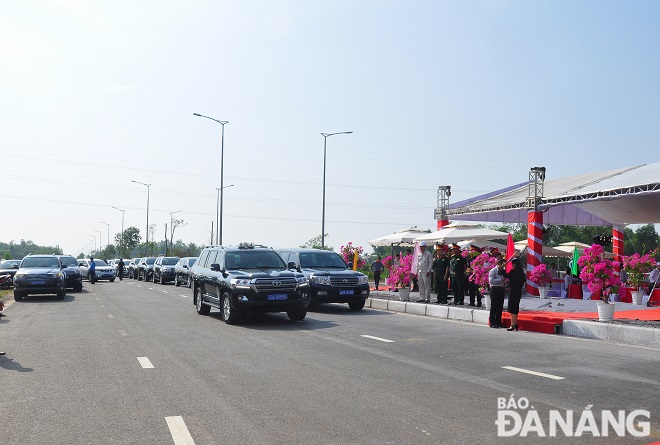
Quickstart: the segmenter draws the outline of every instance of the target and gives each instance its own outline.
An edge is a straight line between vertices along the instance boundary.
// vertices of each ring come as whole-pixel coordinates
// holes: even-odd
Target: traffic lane
[[[93,291],[68,295],[64,301],[56,302],[47,297],[31,297],[12,306],[8,316],[11,322],[2,327],[3,342],[9,351],[0,364],[4,369],[0,415],[3,420],[2,443],[31,444],[58,443],[118,443],[166,443],[171,440],[163,419],[142,415],[143,410],[140,401],[150,396],[143,392],[139,383],[138,363],[121,359],[119,352],[123,349],[121,338],[113,328],[108,312],[97,298],[98,293]]]
[[[657,349],[633,347],[628,345],[526,332],[510,332],[493,329],[474,324],[412,315],[369,310],[387,316],[384,322],[381,317],[362,317],[358,323],[353,323],[355,316],[346,317],[341,329],[332,330],[332,334],[345,339],[352,339],[366,333],[375,337],[394,340],[393,344],[379,345],[401,357],[412,360],[422,366],[442,365],[437,372],[443,372],[451,377],[476,382],[485,379],[484,384],[495,383],[502,386],[504,390],[526,395],[553,406],[577,408],[593,405],[610,409],[629,409],[644,408],[658,413],[660,408],[658,404],[659,380],[653,376],[660,364],[660,355]],[[348,313],[341,305],[329,305],[316,312],[317,317],[324,316],[327,321]],[[564,378],[558,382],[550,378],[513,371],[503,367],[514,367]],[[371,346],[381,342],[365,337],[359,343]],[[611,389],[616,387],[616,396]]]

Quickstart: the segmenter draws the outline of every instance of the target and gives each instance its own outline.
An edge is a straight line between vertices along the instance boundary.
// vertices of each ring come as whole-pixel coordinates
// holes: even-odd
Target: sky
[[[132,181],[149,184],[149,224],[156,224],[156,239],[161,240],[172,216],[185,222],[175,231],[175,240],[209,245],[221,181],[222,125],[193,113],[225,121],[223,185],[223,223],[223,244],[250,242],[276,247],[296,247],[321,234],[325,133],[354,132],[326,138],[325,244],[337,249],[349,242],[371,251],[367,241],[412,226],[434,230],[438,186],[452,186],[451,203],[528,180],[530,167],[545,166],[549,179],[658,161],[660,134],[660,1],[476,1],[302,0],[298,1],[220,0],[153,1],[127,0],[3,0],[0,4],[0,176],[0,242],[31,240],[39,245],[56,245],[73,255],[104,245],[121,230],[123,210],[124,227],[146,228],[147,187]]]

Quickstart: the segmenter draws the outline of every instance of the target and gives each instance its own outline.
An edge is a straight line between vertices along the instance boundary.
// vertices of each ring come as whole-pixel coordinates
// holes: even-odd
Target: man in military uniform
[[[445,244],[441,245],[437,246],[436,255],[433,263],[434,283],[434,289],[437,295],[437,304],[448,304],[448,290],[449,270],[450,262],[448,253],[449,247]]]
[[[452,289],[454,297],[454,305],[464,305],[465,287],[465,273],[467,262],[462,256],[460,247],[456,244],[452,244],[452,254],[450,258],[450,273]]]

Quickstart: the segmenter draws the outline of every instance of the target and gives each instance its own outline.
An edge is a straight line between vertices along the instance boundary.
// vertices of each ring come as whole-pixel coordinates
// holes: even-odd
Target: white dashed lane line
[[[147,357],[137,357],[138,360],[144,369],[153,369],[154,367],[153,365]]]
[[[391,340],[382,338],[368,335],[361,335],[361,337],[367,338],[383,342],[388,343],[392,343],[395,341]]]
[[[107,314],[107,317],[110,319],[114,319],[114,316],[111,314]]]
[[[124,330],[118,330],[119,334],[122,336],[126,336],[128,335],[126,331]]]
[[[167,423],[171,434],[174,441],[175,445],[193,445],[195,444],[188,430],[182,417],[180,416],[172,416],[170,417],[164,417]]]
[[[191,296],[187,295],[180,294],[181,297],[185,298],[189,298]]]
[[[539,372],[510,366],[503,366],[502,369],[507,369],[513,371],[524,373],[537,376],[551,379],[556,380],[561,380],[566,379],[563,377]]]

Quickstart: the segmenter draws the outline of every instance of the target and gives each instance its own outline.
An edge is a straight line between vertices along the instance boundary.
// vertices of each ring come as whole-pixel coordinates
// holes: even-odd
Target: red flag
[[[506,272],[510,272],[512,270],[513,266],[511,262],[511,260],[515,255],[515,248],[513,238],[511,234],[508,234],[507,246],[506,251],[506,262],[507,260],[506,268]]]

